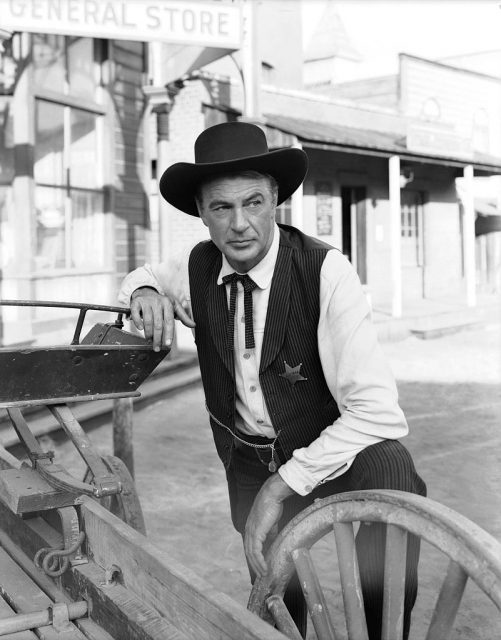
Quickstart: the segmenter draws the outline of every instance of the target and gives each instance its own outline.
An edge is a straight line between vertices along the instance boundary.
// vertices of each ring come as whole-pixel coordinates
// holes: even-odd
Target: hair
[[[205,185],[216,179],[233,178],[240,177],[254,179],[264,178],[268,180],[270,192],[276,206],[279,188],[276,179],[270,174],[253,170],[244,170],[242,171],[228,172],[209,177],[203,180],[196,185],[194,198],[197,204],[200,206],[202,205],[202,190]]]

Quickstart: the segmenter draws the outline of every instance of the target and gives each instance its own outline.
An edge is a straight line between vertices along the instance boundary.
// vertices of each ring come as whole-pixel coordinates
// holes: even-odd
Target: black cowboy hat
[[[170,204],[184,212],[194,216],[199,216],[194,196],[197,186],[205,180],[222,174],[250,170],[269,174],[274,177],[278,184],[278,197],[277,204],[284,202],[299,186],[305,178],[308,163],[306,154],[302,150],[295,148],[285,148],[269,151],[265,135],[262,129],[256,125],[243,122],[229,122],[212,126],[201,133],[195,141],[195,163],[179,162],[167,168],[160,179],[160,193]]]

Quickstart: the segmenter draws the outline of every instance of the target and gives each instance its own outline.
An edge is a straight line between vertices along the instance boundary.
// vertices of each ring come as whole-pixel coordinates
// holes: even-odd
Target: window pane
[[[71,186],[94,188],[98,186],[98,176],[99,166],[97,161],[96,144],[96,116],[90,113],[77,109],[71,109],[71,116],[70,178]]]
[[[92,39],[88,38],[67,38],[68,48],[67,52],[68,60],[68,75],[70,91],[71,94],[84,96],[88,99],[94,99],[95,95],[95,90],[97,85],[95,77],[94,60],[94,44]]]
[[[35,269],[65,268],[65,193],[63,189],[51,188],[36,186],[35,191],[36,223],[36,236]]]
[[[64,107],[48,102],[36,101],[36,130],[34,176],[36,181],[40,183],[59,185],[63,185],[65,180],[64,169]]]
[[[33,58],[34,78],[35,84],[51,90],[63,93],[65,81],[65,65],[64,42],[64,36],[60,35],[37,34],[33,34]]]
[[[103,194],[85,191],[73,190],[71,194],[72,223],[71,236],[71,266],[75,268],[100,268],[106,265],[106,249],[105,218],[103,211]]]

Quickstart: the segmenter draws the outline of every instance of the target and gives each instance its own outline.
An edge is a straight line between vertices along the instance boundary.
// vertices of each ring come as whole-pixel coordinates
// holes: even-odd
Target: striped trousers
[[[317,487],[307,496],[294,495],[285,500],[283,514],[279,525],[280,529],[299,512],[311,504],[317,499],[348,491],[375,489],[391,489],[426,495],[426,486],[417,473],[409,452],[399,441],[387,440],[368,447],[358,454],[350,469],[343,475]],[[370,640],[380,640],[382,617],[383,581],[386,531],[384,524],[361,524],[356,539],[357,553],[367,622]],[[244,534],[246,520],[255,498],[260,488],[270,475],[267,466],[260,461],[254,448],[242,445],[234,451],[227,474],[232,520],[237,531]],[[419,556],[419,539],[410,535],[408,541],[404,611],[404,640],[408,636],[412,611],[417,593],[417,568]],[[293,576],[284,596],[284,600],[303,637],[306,637],[307,607],[297,577]],[[250,569],[252,583],[256,578]]]

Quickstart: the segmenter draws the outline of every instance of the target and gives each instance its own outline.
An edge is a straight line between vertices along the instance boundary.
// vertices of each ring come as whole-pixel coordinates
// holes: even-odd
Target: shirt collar
[[[261,261],[250,270],[249,269],[248,274],[260,289],[265,289],[269,287],[271,283],[278,254],[280,235],[280,230],[275,223],[272,243],[268,251]],[[232,274],[236,271],[228,262],[223,253],[222,258],[222,266],[218,277],[217,284],[220,285],[224,276]]]

